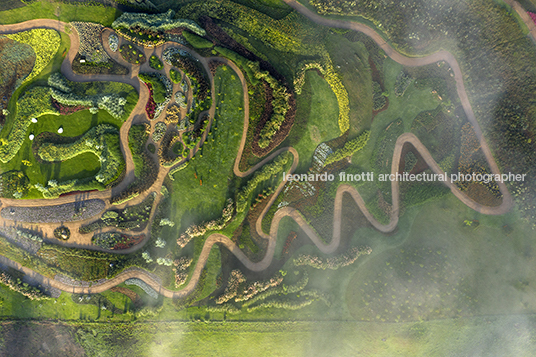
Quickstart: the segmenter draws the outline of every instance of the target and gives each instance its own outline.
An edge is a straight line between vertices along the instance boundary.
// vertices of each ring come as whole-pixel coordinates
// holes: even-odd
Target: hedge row
[[[361,135],[354,139],[349,141],[345,144],[343,148],[339,149],[332,153],[328,155],[325,161],[324,166],[326,166],[352,155],[358,151],[364,148],[368,141],[370,136],[370,131],[364,131]]]
[[[274,175],[277,174],[283,170],[284,166],[288,163],[291,158],[291,154],[287,152],[276,158],[273,162],[262,167],[262,169],[254,174],[253,178],[249,180],[247,184],[237,193],[236,204],[237,208],[237,212],[242,212],[246,209],[250,196],[259,184],[269,179]]]
[[[165,13],[156,14],[134,13],[124,13],[112,23],[112,27],[116,29],[119,28],[126,28],[139,27],[139,28],[157,32],[164,31],[176,28],[185,28],[192,32],[201,36],[205,36],[205,30],[192,20],[184,19],[174,19],[175,13],[174,11],[170,9]]]

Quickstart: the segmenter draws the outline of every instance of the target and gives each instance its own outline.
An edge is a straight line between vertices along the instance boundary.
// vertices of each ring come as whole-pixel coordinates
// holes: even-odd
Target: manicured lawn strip
[[[229,181],[236,156],[242,132],[243,120],[243,95],[240,82],[236,74],[228,67],[226,71],[220,66],[215,75],[216,101],[216,110],[214,124],[208,139],[204,144],[202,149],[190,163],[188,167],[174,175],[173,190],[171,208],[172,215],[170,219],[176,223],[169,235],[176,237],[179,231],[183,231],[192,223],[196,224],[219,217],[224,206],[226,198],[234,195],[233,183]],[[198,200],[201,195],[203,200]],[[211,138],[216,139],[213,143]]]
[[[35,1],[31,4],[20,8],[1,12],[3,24],[11,24],[23,22],[29,20],[43,18],[58,20],[57,11],[59,7],[59,20],[64,22],[77,21],[97,22],[110,27],[112,23],[122,12],[111,7],[93,6],[73,5],[60,2],[51,1],[49,2]]]

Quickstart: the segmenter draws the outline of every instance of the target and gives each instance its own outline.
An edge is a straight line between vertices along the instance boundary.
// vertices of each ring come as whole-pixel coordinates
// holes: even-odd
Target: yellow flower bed
[[[26,78],[23,83],[31,80],[40,74],[42,70],[46,67],[58,51],[61,42],[61,38],[57,31],[50,29],[32,29],[32,30],[21,32],[14,34],[7,34],[5,36],[15,41],[30,45],[36,54],[36,61],[31,73]]]

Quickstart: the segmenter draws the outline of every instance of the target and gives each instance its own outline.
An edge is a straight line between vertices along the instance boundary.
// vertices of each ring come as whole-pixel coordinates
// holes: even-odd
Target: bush
[[[57,52],[61,43],[61,39],[57,31],[50,29],[32,29],[32,30],[11,34],[5,34],[4,36],[21,43],[30,45],[33,49],[36,55],[36,59],[34,67],[29,76],[25,79],[23,83],[31,80],[41,73],[41,72],[49,63]]]
[[[210,41],[206,39],[188,31],[183,31],[182,34],[185,39],[195,48],[200,49],[212,48],[214,44]]]
[[[156,104],[160,104],[166,101],[167,97],[170,97],[171,93],[170,85],[166,86],[165,82],[163,81],[162,76],[158,76],[152,73],[141,73],[137,76],[145,83],[148,83],[152,85],[153,93],[153,98]]]
[[[156,70],[160,70],[163,69],[163,63],[157,56],[153,55],[152,55],[149,60],[149,63],[150,67]]]
[[[9,171],[0,175],[0,197],[9,198],[21,198],[25,196],[28,192],[29,188],[29,180],[27,176],[21,171]]]
[[[109,35],[109,46],[112,51],[115,52],[118,50],[119,41],[119,37],[115,34],[114,35],[113,33]]]
[[[358,151],[364,148],[368,141],[370,136],[370,131],[366,131],[356,138],[345,143],[344,147],[328,155],[324,163],[324,167],[352,155]]]
[[[182,76],[180,72],[174,69],[170,69],[169,75],[172,82],[176,84],[178,84],[181,82],[182,78]]]

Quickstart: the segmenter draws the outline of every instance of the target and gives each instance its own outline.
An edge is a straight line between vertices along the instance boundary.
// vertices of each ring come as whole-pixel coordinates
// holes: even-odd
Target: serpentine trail
[[[254,271],[262,271],[270,265],[273,258],[279,224],[282,218],[289,217],[296,221],[322,253],[333,253],[338,247],[340,242],[342,211],[342,197],[346,192],[352,197],[369,222],[381,232],[390,232],[396,228],[399,216],[399,185],[397,181],[391,182],[393,200],[389,224],[381,224],[368,211],[362,198],[355,188],[346,184],[340,185],[336,193],[334,205],[333,232],[331,240],[327,245],[306,222],[298,210],[290,207],[281,208],[276,212],[272,221],[269,234],[264,233],[262,229],[262,221],[287,182],[283,181],[278,187],[256,222],[257,233],[268,241],[267,252],[260,262],[251,262],[234,242],[222,234],[212,234],[207,238],[199,256],[188,284],[181,291],[173,291],[163,287],[144,271],[135,270],[123,272],[101,284],[88,287],[72,286],[49,278],[4,257],[0,256],[0,262],[26,273],[45,286],[50,286],[73,293],[100,293],[130,278],[138,278],[143,280],[161,294],[170,298],[183,298],[194,290],[207,261],[210,251],[214,244],[220,244],[230,250],[242,263],[247,268]],[[466,93],[460,68],[454,56],[446,51],[440,51],[426,57],[414,58],[404,56],[394,50],[381,36],[368,26],[357,22],[327,19],[316,14],[294,0],[283,0],[290,6],[316,23],[326,26],[342,28],[363,32],[375,41],[391,59],[405,66],[421,66],[441,61],[447,62],[453,71],[457,90],[465,113],[475,132],[492,173],[499,174],[499,170],[477,122]],[[298,152],[292,147],[281,148],[244,173],[239,170],[239,164],[246,142],[247,129],[249,124],[249,100],[245,78],[240,70],[232,62],[222,59],[216,59],[227,63],[238,75],[244,91],[244,127],[243,134],[234,166],[234,174],[240,177],[246,177],[281,153],[288,151],[292,154],[294,159],[289,173],[293,173],[299,162]],[[498,183],[500,191],[503,196],[502,203],[494,207],[484,206],[474,201],[458,189],[452,181],[444,182],[456,197],[469,207],[484,214],[497,215],[507,213],[513,205],[513,200],[504,183]],[[443,173],[428,151],[415,135],[406,132],[397,139],[393,155],[391,173],[400,172],[400,161],[402,157],[402,148],[407,143],[414,147],[434,173]],[[110,80],[118,80],[115,76]]]

